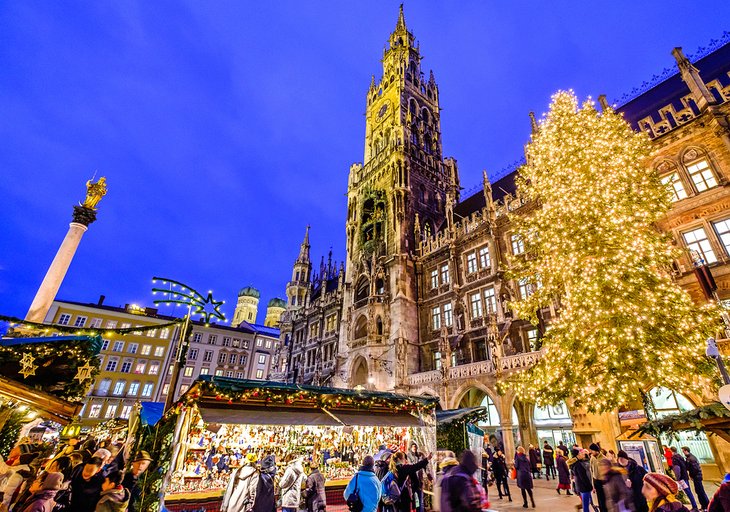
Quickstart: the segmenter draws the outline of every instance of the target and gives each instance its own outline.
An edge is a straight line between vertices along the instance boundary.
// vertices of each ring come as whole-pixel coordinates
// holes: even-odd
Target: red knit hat
[[[678,492],[678,486],[677,482],[667,475],[652,472],[646,474],[643,479],[644,482],[652,486],[661,496],[674,495]]]

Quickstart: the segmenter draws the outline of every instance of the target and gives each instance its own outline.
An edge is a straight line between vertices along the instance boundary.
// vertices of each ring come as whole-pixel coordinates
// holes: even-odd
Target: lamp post
[[[152,291],[153,295],[160,293],[165,298],[152,300],[155,305],[182,305],[188,307],[187,313],[183,319],[183,325],[177,340],[175,356],[169,389],[166,397],[164,410],[167,411],[172,405],[180,378],[180,373],[185,364],[189,341],[191,315],[198,314],[204,319],[206,326],[210,323],[211,318],[218,319],[224,322],[228,321],[220,310],[225,301],[215,301],[212,296],[212,291],[205,297],[191,287],[180,282],[168,278],[154,277],[152,283],[156,284],[159,280],[165,288],[153,286]]]

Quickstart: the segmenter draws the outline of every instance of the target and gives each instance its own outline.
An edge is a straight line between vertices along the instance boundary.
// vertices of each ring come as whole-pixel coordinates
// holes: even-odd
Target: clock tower
[[[408,31],[401,6],[397,23],[384,50],[382,76],[378,82],[373,76],[367,92],[364,161],[351,166],[348,180],[347,243],[346,275],[339,352],[343,359],[338,363],[337,384],[383,390],[400,389],[408,374],[420,371],[415,253],[422,236],[429,235],[442,228],[446,218],[446,210],[459,199],[459,180],[455,159],[443,159],[440,124],[439,93],[432,71],[427,78],[422,71],[420,49],[412,33]]]

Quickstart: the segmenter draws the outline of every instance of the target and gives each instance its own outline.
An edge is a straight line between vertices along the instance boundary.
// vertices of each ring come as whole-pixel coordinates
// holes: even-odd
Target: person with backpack
[[[277,470],[275,456],[272,454],[267,456],[263,459],[256,484],[256,488],[252,504],[249,508],[243,509],[247,512],[276,512],[275,490],[274,481]]]
[[[473,476],[478,468],[476,457],[471,450],[463,450],[459,464],[452,469],[445,475],[441,481],[440,506],[440,512],[480,512],[482,509],[482,497],[475,480]]]
[[[373,457],[368,455],[364,457],[362,465],[349,482],[345,489],[343,494],[350,512],[376,512],[382,495],[382,488],[380,480],[376,476],[374,470],[375,461]]]
[[[286,469],[280,481],[281,501],[282,512],[297,512],[300,503],[302,483],[306,480],[306,475],[303,468],[302,460],[299,456],[291,462]]]
[[[415,478],[418,471],[426,468],[432,458],[432,454],[430,454],[415,464],[406,464],[406,453],[398,451],[391,458],[389,472],[382,481],[382,488],[384,510],[389,510],[397,512],[410,512],[413,507],[413,502],[412,491],[409,486],[411,478]]]

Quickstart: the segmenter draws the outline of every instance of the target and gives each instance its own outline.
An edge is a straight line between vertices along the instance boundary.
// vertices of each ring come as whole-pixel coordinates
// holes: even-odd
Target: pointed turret
[[[398,20],[396,25],[395,32],[403,31],[401,32],[407,32],[407,30],[404,15],[403,5],[401,2],[399,9],[399,13]]]
[[[694,66],[684,54],[681,47],[675,47],[671,54],[675,57],[682,79],[687,85],[699,109],[703,110],[709,105],[716,103],[715,99],[700,76],[698,69]]]
[[[305,235],[303,241],[300,247],[300,252],[298,257],[296,263],[310,263],[310,250],[309,235],[310,225],[306,225]]]
[[[531,131],[533,135],[537,134],[539,129],[539,126],[535,116],[534,112],[530,111],[529,114],[531,125]],[[486,172],[485,170],[485,174],[486,176]]]
[[[300,248],[299,254],[293,266],[292,278],[287,287],[287,294],[288,304],[293,307],[299,307],[305,303],[308,289],[308,284],[311,274],[311,268],[309,234],[310,226],[307,224],[304,238]]]

